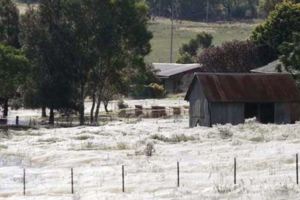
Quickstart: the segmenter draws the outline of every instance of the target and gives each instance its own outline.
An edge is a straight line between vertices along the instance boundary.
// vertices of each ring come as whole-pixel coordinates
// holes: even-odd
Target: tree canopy
[[[9,99],[14,97],[17,96],[17,93],[20,88],[24,83],[26,79],[26,75],[28,74],[29,70],[29,63],[27,59],[23,53],[21,51],[9,46],[6,46],[2,44],[0,44],[0,99],[1,99],[0,103],[3,107],[5,103],[6,105],[8,100]],[[4,107],[4,112],[3,114],[5,118],[7,115],[7,108]]]
[[[198,58],[199,63],[203,64],[204,70],[210,72],[218,72],[245,73],[250,72],[250,70],[257,67],[267,63],[273,59],[267,60],[262,59],[262,57],[267,57],[269,56],[265,53],[265,49],[257,46],[251,41],[232,41],[230,42],[226,42],[220,46],[214,47],[209,48],[202,51]]]
[[[190,40],[189,43],[185,44],[183,44],[181,48],[179,50],[180,57],[179,58],[177,61],[177,63],[192,63],[196,62],[198,53],[201,49],[205,49],[210,47],[212,46],[213,36],[210,34],[203,32],[198,34],[197,34],[196,38]]]
[[[270,14],[265,22],[257,27],[252,34],[251,38],[256,44],[261,45],[266,45],[274,50],[278,52],[278,47],[285,42],[290,42],[293,36],[293,32],[300,32],[300,3],[294,3],[290,1],[287,1],[277,5],[274,11],[270,13]]]
[[[285,66],[286,69],[293,74],[298,74],[299,76],[300,68],[300,32],[296,33],[294,33],[293,38],[291,42],[286,42],[281,45],[280,50],[281,56],[281,60]]]
[[[17,8],[15,4],[10,0],[0,0],[0,41],[1,43],[15,47],[19,47],[18,35],[19,33],[19,13]]]
[[[21,37],[28,56],[30,56],[36,68],[35,72],[39,78],[35,80],[39,97],[41,104],[46,106],[51,109],[71,108],[79,112],[81,125],[84,123],[84,114],[85,110],[84,102],[86,97],[91,97],[93,104],[91,111],[91,121],[98,117],[100,103],[107,100],[106,94],[112,95],[106,91],[107,86],[112,86],[113,90],[117,93],[119,88],[125,83],[124,77],[132,78],[132,74],[126,74],[127,68],[138,69],[142,69],[145,67],[144,58],[150,51],[151,47],[149,42],[153,35],[147,30],[148,14],[148,8],[142,0],[89,0],[85,1],[69,0],[41,0],[37,10],[29,9],[22,21],[22,32]]]

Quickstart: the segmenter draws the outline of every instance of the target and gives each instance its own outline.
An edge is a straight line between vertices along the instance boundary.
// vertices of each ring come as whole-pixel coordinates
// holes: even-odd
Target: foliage
[[[129,73],[126,73],[131,76],[133,77],[129,77],[129,81],[126,85],[132,86],[129,88],[130,92],[130,96],[131,96],[135,98],[144,98],[149,96],[148,85],[150,85],[152,83],[158,83],[159,81],[156,75],[156,73],[152,65],[145,65],[145,67],[137,69],[138,70],[133,70]]]
[[[9,46],[6,46],[2,44],[0,44],[0,99],[8,99],[12,98],[16,96],[18,91],[25,81],[27,75],[29,71],[29,63],[27,59],[21,51]]]
[[[211,47],[213,38],[213,35],[203,32],[198,34],[197,35],[195,39],[191,39],[188,44],[183,44],[181,48],[179,50],[180,56],[177,62],[178,63],[193,63],[196,61],[196,57],[200,49],[203,49]]]
[[[292,42],[284,42],[280,48],[280,53],[282,54],[281,59],[286,69],[293,74],[297,73],[298,74],[299,74],[300,68],[300,33],[298,32],[299,33],[294,33]]]
[[[163,135],[157,134],[150,136],[151,139],[156,140],[162,141],[168,143],[179,143],[183,142],[194,141],[198,139],[193,136],[188,136],[183,134],[175,135],[170,136],[172,137],[167,137]]]
[[[148,88],[148,91],[149,97],[154,98],[161,98],[165,97],[166,93],[166,92],[163,86],[156,83],[152,83],[150,84],[149,84],[147,88]]]
[[[18,48],[19,46],[18,36],[19,32],[19,13],[17,8],[14,3],[10,0],[0,0],[0,42],[4,44],[12,46]]]
[[[205,0],[203,1],[195,0],[148,0],[147,1],[150,6],[152,15],[168,17],[171,16],[170,10],[171,4],[173,1],[174,14],[177,19],[198,20],[220,20],[229,19],[229,20],[233,18],[237,19],[244,18],[253,18],[257,17],[257,12],[259,1],[257,0]]]
[[[150,51],[150,45],[149,41],[153,35],[147,30],[148,16],[148,9],[142,0],[90,0],[86,1],[68,0],[60,0],[56,1],[46,0],[42,0],[36,12],[31,8],[24,17],[23,24],[24,30],[22,34],[25,49],[36,67],[35,74],[39,79],[33,85],[37,86],[39,98],[42,104],[54,109],[60,109],[65,108],[76,109],[80,115],[80,123],[84,124],[84,101],[87,96],[91,97],[93,101],[93,105],[91,111],[91,122],[97,119],[101,102],[107,103],[113,95],[121,90],[131,77],[126,69],[141,69],[145,66],[144,62],[144,58]]]
[[[282,3],[284,1],[282,0],[261,0],[261,2],[259,6],[259,9],[260,15],[264,16],[268,16],[270,12],[272,12],[275,8],[278,3]]]
[[[91,52],[86,61],[90,61],[94,58],[97,59],[90,64],[83,67],[92,66],[88,71],[88,82],[89,92],[87,95],[93,98],[93,104],[91,112],[91,122],[94,118],[97,120],[101,101],[105,98],[103,95],[108,83],[113,84],[116,93],[121,91],[117,89],[124,87],[124,84],[129,82],[123,79],[131,76],[126,73],[131,69],[136,69],[144,66],[144,58],[150,51],[150,41],[152,34],[147,30],[148,14],[148,9],[142,0],[125,0],[107,1],[91,0],[72,4],[74,10],[70,10],[68,16],[70,21],[74,23],[75,33],[79,33],[77,41],[79,47],[84,47],[79,49],[80,54],[87,52]],[[80,55],[76,56],[78,63],[81,63]],[[87,33],[83,32],[82,27],[86,27]],[[95,6],[97,4],[102,6]]]
[[[274,11],[270,14],[265,22],[257,27],[252,34],[251,38],[256,44],[261,45],[266,45],[270,47],[274,50],[277,51],[279,47],[282,43],[291,41],[293,32],[300,32],[300,4],[293,3],[289,0],[278,5]]]
[[[257,47],[253,42],[249,41],[234,41],[230,42],[227,42],[220,46],[206,49],[199,55],[198,59],[199,63],[203,64],[204,70],[211,72],[248,72],[252,69],[265,64],[273,60],[272,54],[269,58],[262,59],[263,56],[270,56],[264,51],[268,51],[268,49],[262,48]]]
[[[154,144],[152,142],[148,142],[146,145],[146,147],[144,151],[146,156],[151,157],[155,151]]]
[[[31,86],[36,88],[35,96],[40,105],[50,108],[49,122],[53,123],[54,118],[53,113],[53,109],[61,110],[76,109],[75,99],[76,101],[76,81],[74,59],[75,55],[74,50],[75,49],[74,36],[71,31],[70,26],[64,17],[64,13],[62,1],[41,0],[38,9],[29,9],[22,20],[22,32],[21,36],[24,47],[34,67],[32,73],[32,77]]]

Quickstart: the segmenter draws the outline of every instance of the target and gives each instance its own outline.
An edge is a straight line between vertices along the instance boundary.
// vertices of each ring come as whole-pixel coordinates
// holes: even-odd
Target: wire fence
[[[10,173],[6,173],[8,168],[0,168],[0,194],[5,195],[9,194],[12,195],[45,195],[50,193],[59,195],[72,194],[79,192],[87,188],[91,189],[95,188],[117,192],[132,192],[140,187],[147,188],[155,187],[154,191],[161,186],[163,181],[166,188],[170,188],[191,187],[192,183],[196,185],[194,188],[210,184],[215,184],[216,190],[221,193],[228,189],[221,185],[216,184],[213,180],[209,183],[204,182],[208,180],[200,180],[207,171],[200,169],[202,168],[207,169],[203,166],[190,166],[183,162],[169,163],[164,171],[161,167],[159,171],[152,168],[148,170],[145,165],[142,169],[135,168],[131,165],[112,166],[94,167],[89,169],[79,168],[47,169],[32,168],[22,169],[18,168],[10,169]],[[227,185],[240,185],[245,184],[246,178],[250,179],[249,184],[255,184],[254,178],[262,178],[257,171],[255,177],[244,176],[245,171],[244,167],[249,165],[246,159],[233,158],[232,162],[228,162],[222,167],[222,171],[226,170],[228,175],[229,179],[225,180]],[[273,178],[269,180],[274,185],[278,180],[282,181],[285,175],[288,181],[295,185],[299,185],[299,175],[298,154],[296,154],[294,162],[295,166],[294,171],[290,167],[281,171],[283,175],[279,175],[279,169],[277,172],[277,179]],[[204,175],[211,178],[213,175],[211,173]],[[274,173],[269,173],[269,176],[274,176]],[[253,166],[256,164],[251,160]],[[104,184],[109,181],[109,185]],[[198,180],[195,176],[199,176]],[[261,182],[266,184],[266,181]],[[287,169],[289,173],[286,173]],[[294,178],[290,178],[294,175]]]
[[[120,109],[116,112],[102,113],[98,118],[97,122],[90,123],[90,116],[86,115],[84,120],[86,121],[85,125],[102,125],[108,122],[118,120],[123,120],[128,121],[131,119],[164,118],[172,118],[177,119],[184,116],[187,116],[189,112],[188,106],[176,107],[153,106],[150,108],[144,108],[140,105],[136,105],[135,108],[128,108]],[[39,128],[48,125],[48,120],[44,118],[39,117],[23,116],[14,116],[16,117],[11,117],[3,119],[0,119],[0,128],[5,128],[9,127],[14,128]],[[78,117],[79,116],[73,115],[71,116],[56,116],[54,120],[54,126],[61,127],[71,127],[80,125]]]

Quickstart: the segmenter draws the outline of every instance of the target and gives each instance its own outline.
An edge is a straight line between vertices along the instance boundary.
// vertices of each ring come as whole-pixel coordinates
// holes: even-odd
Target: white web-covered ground
[[[300,199],[300,186],[296,185],[295,153],[300,152],[300,123],[292,125],[261,125],[249,120],[246,124],[235,126],[227,125],[210,128],[200,127],[188,129],[188,117],[176,119],[149,119],[122,121],[115,121],[100,127],[85,127],[15,131],[1,132],[0,147],[0,199],[63,200],[125,199],[132,200],[165,200],[234,199]],[[237,157],[237,184],[233,185],[233,158]],[[70,168],[74,168],[74,186],[75,194],[71,195],[70,176]],[[23,197],[23,186],[22,182],[23,168],[26,168],[26,190],[27,196]],[[125,193],[122,193],[121,166],[125,165]],[[153,155],[149,157],[144,154],[147,144],[154,147]],[[177,161],[180,161],[180,187],[177,189]]]

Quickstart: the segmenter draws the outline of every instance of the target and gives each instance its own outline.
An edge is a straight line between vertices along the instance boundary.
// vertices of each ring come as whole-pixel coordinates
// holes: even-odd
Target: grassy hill
[[[248,38],[255,27],[258,23],[237,23],[239,22],[231,23],[205,23],[186,21],[178,21],[174,23],[175,28],[174,33],[174,57],[173,61],[176,62],[178,55],[178,51],[180,47],[183,43],[187,43],[190,39],[196,36],[196,34],[203,31],[211,33],[214,37],[214,45],[219,45],[226,41],[237,40],[244,40]],[[150,22],[149,28],[153,33],[154,37],[151,42],[152,46],[152,51],[146,58],[146,63],[159,62],[170,62],[170,35],[171,21],[168,19],[158,18],[154,21]],[[24,13],[27,7],[26,4],[16,2],[20,10],[20,13]]]
[[[226,41],[237,40],[243,40],[248,39],[252,31],[257,25],[257,23],[205,23],[186,21],[175,22],[174,41],[174,57],[175,55],[174,62],[175,62],[178,55],[178,51],[180,47],[183,43],[187,43],[190,39],[196,36],[196,34],[203,31],[211,33],[214,37],[214,45],[219,45]],[[149,27],[155,36],[151,42],[152,46],[152,52],[146,59],[147,62],[169,62],[170,58],[170,41],[171,23],[169,19],[157,19],[151,22]]]

